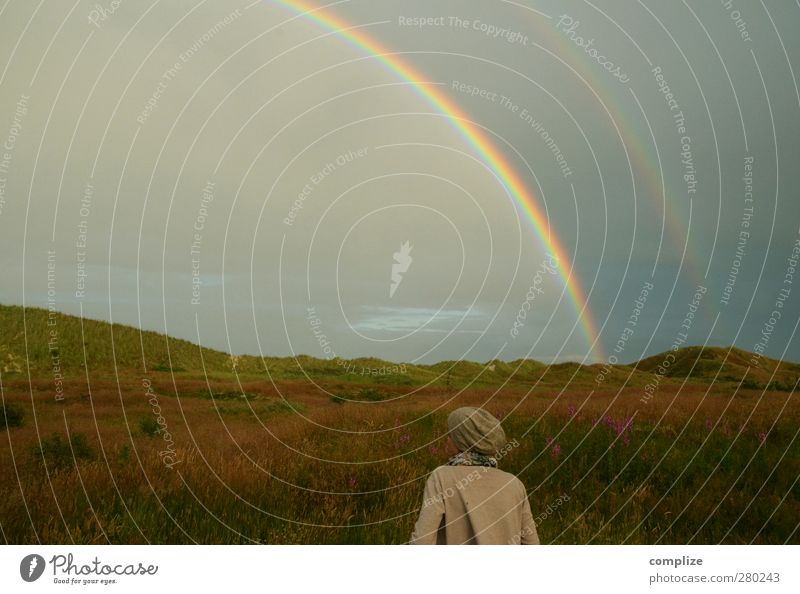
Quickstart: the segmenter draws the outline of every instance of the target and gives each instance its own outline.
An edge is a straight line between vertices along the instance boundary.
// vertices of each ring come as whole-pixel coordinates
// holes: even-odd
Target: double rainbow
[[[544,248],[557,258],[559,263],[558,269],[575,310],[582,330],[592,354],[598,359],[603,359],[595,324],[579,281],[573,270],[572,262],[556,236],[549,228],[547,221],[539,204],[504,155],[481,129],[471,124],[469,119],[451,99],[434,86],[422,82],[425,78],[408,63],[382,46],[378,42],[325,8],[316,7],[302,0],[274,0],[279,4],[283,5],[304,18],[314,22],[377,59],[399,78],[412,84],[414,89],[434,108],[446,116],[451,123],[476,151],[483,160],[496,174],[528,219]],[[568,268],[564,263],[570,263]]]

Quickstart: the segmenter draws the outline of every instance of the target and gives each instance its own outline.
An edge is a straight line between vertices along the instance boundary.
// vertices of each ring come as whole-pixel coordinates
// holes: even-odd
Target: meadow
[[[444,430],[447,412],[464,405],[482,406],[501,418],[512,446],[499,464],[526,484],[542,543],[728,543],[800,543],[800,449],[797,438],[800,409],[795,389],[800,366],[764,360],[759,369],[746,369],[747,353],[725,349],[685,349],[670,376],[662,378],[653,397],[643,402],[643,387],[652,380],[655,359],[632,366],[543,365],[534,361],[443,364],[407,368],[382,375],[360,374],[359,368],[380,369],[392,364],[366,359],[349,364],[311,359],[233,360],[226,355],[158,335],[58,316],[63,399],[54,398],[53,353],[46,346],[46,312],[30,312],[21,342],[15,308],[0,308],[3,317],[0,437],[0,532],[5,543],[355,543],[398,544],[407,542],[418,512],[427,473],[447,459]]]

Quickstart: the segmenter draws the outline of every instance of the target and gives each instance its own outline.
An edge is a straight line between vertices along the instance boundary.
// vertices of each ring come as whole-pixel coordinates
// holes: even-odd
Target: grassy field
[[[527,487],[542,543],[800,543],[800,449],[797,438],[800,407],[795,390],[800,366],[762,359],[758,367],[750,367],[748,354],[736,349],[683,349],[649,401],[643,401],[644,388],[655,377],[659,356],[628,366],[543,365],[534,361],[439,364],[372,376],[357,370],[390,368],[393,364],[367,359],[349,363],[313,360],[237,358],[151,333],[58,315],[58,347],[48,345],[48,312],[7,307],[0,307],[0,348],[3,409],[0,413],[0,532],[5,543],[404,543],[411,534],[428,472],[445,461],[444,434],[446,413],[463,404],[481,406],[500,417],[514,447],[501,461],[501,468],[517,474]],[[63,401],[55,398],[54,360],[62,377]]]

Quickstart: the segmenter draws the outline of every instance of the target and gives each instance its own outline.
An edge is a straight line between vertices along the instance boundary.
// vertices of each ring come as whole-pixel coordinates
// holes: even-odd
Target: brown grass
[[[211,390],[225,399],[210,399],[205,382],[186,376],[173,383],[170,373],[150,373],[179,462],[167,468],[158,454],[167,447],[161,433],[151,437],[140,429],[140,420],[155,417],[136,373],[94,378],[89,391],[84,378],[67,381],[65,402],[54,402],[49,381],[4,377],[3,400],[23,411],[23,426],[4,430],[0,452],[0,526],[6,543],[402,543],[408,539],[419,507],[425,475],[446,460],[442,447],[446,413],[460,405],[479,405],[503,417],[508,436],[521,444],[502,460],[502,468],[518,474],[528,488],[535,516],[564,493],[570,500],[539,522],[541,541],[560,543],[798,543],[800,454],[797,440],[798,398],[791,392],[741,391],[733,398],[733,387],[665,383],[650,403],[640,403],[641,388],[595,393],[579,386],[562,395],[553,386],[529,392],[520,386],[498,392],[487,387],[463,392],[429,387],[412,396],[386,402],[334,402],[326,391],[298,381],[275,385],[259,380],[214,382]],[[72,460],[58,468],[44,460],[36,445],[56,432],[64,437],[84,433],[95,458]],[[622,420],[635,416],[632,426],[621,430]],[[237,399],[229,393],[243,390],[251,397]],[[342,386],[349,393],[359,387]]]

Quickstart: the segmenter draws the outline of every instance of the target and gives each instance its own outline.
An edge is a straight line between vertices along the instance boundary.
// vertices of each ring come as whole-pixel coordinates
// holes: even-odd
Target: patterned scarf
[[[448,460],[448,466],[484,466],[497,468],[498,464],[497,459],[491,456],[472,451],[463,451],[465,452],[460,452]]]

